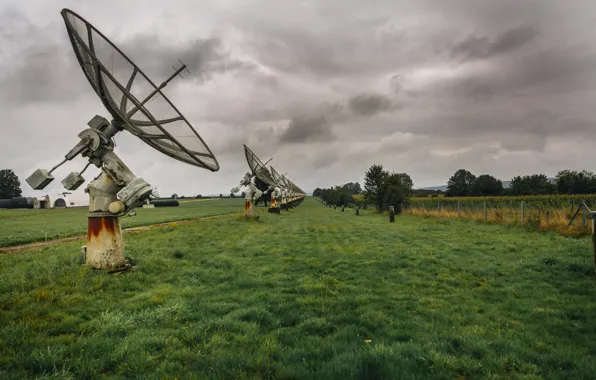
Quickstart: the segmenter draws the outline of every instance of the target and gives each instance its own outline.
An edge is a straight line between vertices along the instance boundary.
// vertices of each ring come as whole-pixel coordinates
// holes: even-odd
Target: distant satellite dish
[[[302,203],[306,194],[300,189],[291,181],[284,176],[280,174],[271,167],[271,171],[277,183],[281,183],[285,191],[287,200],[287,208],[292,208]]]
[[[254,206],[255,201],[265,194],[252,183],[252,178],[256,176],[258,171],[259,173],[266,178],[267,174],[261,170],[265,167],[253,152],[244,145],[246,158],[250,168],[251,168],[251,172],[247,172],[244,176],[239,185],[231,189],[231,195],[239,191],[241,187],[245,186],[247,189],[244,194],[245,199],[244,212],[244,218],[251,218],[255,217]],[[266,193],[272,188],[270,187],[264,192]]]
[[[271,174],[265,165],[273,159],[268,160],[264,165],[261,160],[244,144],[245,154],[248,164],[251,169],[254,177],[255,176],[270,186],[270,189],[276,186],[276,184]]]
[[[77,14],[64,8],[61,13],[76,56],[87,79],[112,117],[112,121],[96,115],[88,122],[89,128],[79,133],[80,142],[66,154],[64,160],[50,170],[38,169],[26,181],[36,191],[44,188],[55,178],[50,174],[65,162],[79,155],[88,158],[89,162],[81,172],[72,172],[61,182],[67,190],[75,190],[86,181],[81,175],[91,163],[100,168],[102,172],[86,188],[90,198],[88,220],[88,244],[85,251],[85,263],[96,269],[107,269],[111,271],[120,271],[130,267],[124,256],[120,225],[118,217],[128,214],[153,194],[159,195],[145,180],[136,177],[114,152],[114,135],[125,129],[161,152],[177,160],[212,171],[219,171],[219,165],[212,152],[186,119],[161,91],[177,75],[187,68],[184,64],[162,83],[158,87],[120,50],[92,25]]]
[[[279,214],[280,213],[280,209],[276,201],[281,198],[281,190],[271,174],[265,165],[273,159],[268,160],[264,165],[261,160],[244,144],[245,154],[248,164],[252,171],[252,175],[258,178],[269,186],[264,193],[266,194],[271,191],[270,199],[271,205],[267,212]]]
[[[290,199],[290,195],[287,183],[285,182],[283,177],[271,166],[270,167],[272,176],[275,181],[281,189],[281,209],[288,210],[291,206],[289,205]]]

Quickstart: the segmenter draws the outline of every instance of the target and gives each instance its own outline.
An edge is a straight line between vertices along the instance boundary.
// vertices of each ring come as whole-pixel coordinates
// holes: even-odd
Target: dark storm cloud
[[[320,169],[326,168],[332,165],[337,162],[340,158],[339,153],[332,151],[326,151],[314,157],[312,164],[315,168]]]
[[[374,75],[396,67],[407,66],[423,61],[434,55],[431,44],[423,33],[409,33],[403,30],[380,36],[375,29],[381,26],[385,20],[381,18],[368,21],[357,20],[349,27],[343,26],[335,30],[327,30],[320,32],[308,29],[292,30],[283,27],[263,26],[251,26],[245,37],[246,48],[262,63],[282,73],[304,75],[325,79],[346,76]],[[415,44],[426,49],[412,49]]]
[[[192,73],[168,87],[166,93],[211,147],[220,162],[221,170],[216,173],[197,172],[145,147],[120,138],[118,150],[139,174],[164,187],[165,192],[228,192],[247,169],[241,146],[244,142],[261,155],[275,155],[275,167],[296,179],[300,187],[337,184],[361,178],[368,166],[379,162],[391,170],[410,172],[416,186],[443,184],[458,167],[506,178],[534,170],[548,172],[566,166],[583,168],[596,154],[587,148],[596,142],[592,119],[596,93],[596,38],[593,1],[562,2],[546,0],[480,2],[472,0],[433,1],[429,0],[373,0],[369,5],[355,0],[272,2],[253,0],[233,2],[196,2],[180,0],[175,7],[156,1],[150,6],[134,0],[123,3],[65,0],[64,5],[89,18],[158,84],[172,73],[180,58]],[[59,15],[59,6],[39,0],[12,3],[13,13],[0,13],[0,104],[5,128],[20,132],[9,140],[0,138],[0,160],[8,163],[15,155],[14,166],[26,175],[50,153],[43,147],[56,138],[52,155],[60,158],[72,143],[56,143],[79,129],[100,106],[76,62]],[[21,157],[17,148],[36,135],[32,158]],[[149,156],[153,165],[144,165]]]
[[[305,116],[299,116],[292,119],[280,137],[280,142],[285,143],[298,143],[316,141],[329,141],[334,139],[334,135],[328,122],[325,116],[321,115],[309,115]]]
[[[206,79],[210,79],[215,75],[231,71],[249,71],[254,68],[252,64],[230,57],[219,38],[199,39],[177,43],[161,38],[157,35],[138,35],[123,41],[119,44],[124,52],[143,69],[159,77],[166,77],[172,74],[174,70],[172,66],[179,67],[178,58],[185,64],[192,75]]]
[[[393,106],[392,100],[388,97],[382,94],[362,93],[349,99],[347,104],[352,112],[359,115],[370,116],[381,112],[390,110]]]
[[[0,64],[0,87],[4,90],[0,94],[0,100],[11,103],[34,102],[65,102],[88,93],[90,89],[80,68],[61,20],[51,22],[52,33],[46,32],[27,19],[25,15],[14,9],[1,13],[0,18],[7,21],[0,24],[0,45],[8,46],[11,40],[21,40],[22,43],[3,53],[3,60]],[[119,41],[106,36],[148,75],[157,84],[174,72],[173,66],[180,67],[178,58],[185,64],[193,76],[206,80],[212,79],[214,75],[232,71],[249,71],[253,69],[253,65],[230,57],[219,38],[197,39],[174,43],[158,36],[141,34]],[[96,36],[96,51],[101,62],[120,82],[125,82],[131,72],[131,66],[107,43],[100,44]]]
[[[26,15],[13,7],[0,11],[0,44],[1,48],[0,55],[0,98],[3,102],[14,104],[25,102],[59,102],[73,100],[85,87],[81,81],[74,81],[68,80],[78,66],[68,44],[65,39],[54,38],[29,20]],[[52,26],[56,29],[57,23],[53,23]],[[65,37],[64,33],[59,37]]]
[[[595,78],[593,72],[596,65],[596,51],[581,49],[577,46],[562,46],[538,49],[515,58],[504,61],[495,61],[493,65],[481,70],[474,70],[460,71],[447,78],[439,78],[429,83],[413,89],[423,96],[449,98],[482,99],[488,101],[498,101],[493,97],[523,96],[525,102],[531,103],[550,95],[568,93],[572,91],[586,90],[594,88]],[[494,105],[500,106],[500,102]]]
[[[464,61],[478,59],[486,59],[496,55],[503,54],[517,49],[530,42],[536,36],[537,32],[533,27],[527,26],[520,26],[505,31],[493,38],[486,36],[478,36],[474,34],[469,35],[454,45],[450,53],[451,57],[460,61]]]

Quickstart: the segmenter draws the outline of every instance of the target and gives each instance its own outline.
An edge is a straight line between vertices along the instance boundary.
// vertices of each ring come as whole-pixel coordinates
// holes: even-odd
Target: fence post
[[[524,209],[524,201],[521,201],[521,222],[523,226],[525,220]]]
[[[440,205],[440,201],[438,201],[438,205],[437,208],[438,212],[438,216],[440,216],[440,212],[441,208]]]
[[[595,223],[596,213],[594,212],[590,212],[590,215],[592,223],[592,240],[594,256],[595,274],[596,272],[596,228]]]
[[[582,218],[583,226],[586,226],[587,224],[586,216],[586,212],[585,207],[582,207]],[[582,205],[585,204],[585,200],[582,200]]]
[[[457,215],[459,219],[460,216],[460,201],[458,201],[457,204]]]
[[[484,221],[487,221],[487,203],[485,199],[484,204]]]

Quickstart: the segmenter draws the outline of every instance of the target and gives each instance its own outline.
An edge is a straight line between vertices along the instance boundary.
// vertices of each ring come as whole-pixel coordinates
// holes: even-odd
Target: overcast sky
[[[88,20],[116,44],[157,84],[169,76],[180,58],[192,72],[174,80],[164,91],[211,148],[221,167],[217,173],[178,162],[151,148],[126,131],[116,135],[116,152],[135,174],[157,187],[162,195],[229,193],[248,169],[241,144],[246,144],[264,161],[274,157],[270,164],[307,191],[351,181],[363,182],[364,172],[373,164],[382,164],[387,170],[410,173],[416,187],[443,185],[457,169],[466,168],[478,175],[488,173],[506,181],[515,175],[542,173],[552,176],[562,168],[596,170],[596,3],[592,1],[502,0],[398,1],[312,0],[264,1],[243,0],[97,1],[0,0],[0,168],[14,169],[27,196],[45,193],[32,191],[24,180],[38,167],[50,169],[78,142],[77,135],[94,115],[110,116],[77,65],[60,12],[65,6]],[[63,191],[60,182],[70,171],[81,169],[85,163],[80,157],[55,172],[56,179],[48,189],[49,194]],[[100,169],[90,168],[85,176],[90,181]]]

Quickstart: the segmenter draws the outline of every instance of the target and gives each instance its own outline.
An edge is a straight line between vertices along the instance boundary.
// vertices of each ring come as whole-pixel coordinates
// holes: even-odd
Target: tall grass
[[[406,210],[410,215],[432,217],[456,218],[489,223],[503,223],[511,225],[521,225],[532,230],[553,231],[564,236],[585,236],[591,234],[591,222],[587,213],[583,211],[578,214],[572,224],[568,226],[571,218],[581,203],[585,202],[588,206],[596,204],[596,195],[592,194],[584,195],[576,195],[521,196],[517,197],[488,197],[412,198]],[[484,208],[486,202],[486,218]],[[523,219],[522,216],[522,201],[523,203]]]
[[[516,207],[520,205],[522,201],[528,206],[537,207],[563,208],[567,207],[571,208],[576,207],[584,201],[588,204],[596,204],[596,194],[576,194],[572,195],[559,194],[555,195],[518,196],[501,196],[471,197],[412,197],[410,200],[412,204],[421,205],[434,205],[438,202],[445,204],[451,204],[459,202],[471,205],[477,205],[481,206],[486,201],[490,206],[511,207]]]

